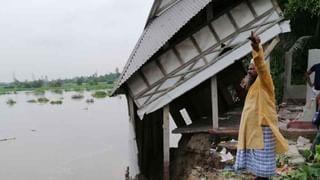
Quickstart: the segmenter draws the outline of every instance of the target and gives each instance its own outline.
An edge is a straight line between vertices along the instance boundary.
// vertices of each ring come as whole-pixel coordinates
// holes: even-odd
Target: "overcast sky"
[[[116,67],[122,69],[135,44],[143,30],[153,0],[0,0],[0,82],[8,82],[12,81],[14,75],[19,81],[30,80],[47,75],[49,79],[67,78],[84,75],[90,75],[96,72],[100,75],[105,73],[114,72]]]

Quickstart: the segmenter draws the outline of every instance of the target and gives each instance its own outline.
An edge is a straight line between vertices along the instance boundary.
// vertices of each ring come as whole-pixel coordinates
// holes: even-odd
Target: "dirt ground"
[[[228,166],[230,170],[233,164],[233,161],[225,163],[220,162],[220,156],[216,153],[210,152],[211,145],[210,138],[210,134],[194,134],[191,138],[186,145],[177,149],[173,150],[173,155],[174,159],[172,159],[170,166],[171,167],[170,172],[171,179],[180,180],[216,180],[235,179],[244,180],[253,179],[254,177],[247,173],[235,174],[235,172],[223,169]]]

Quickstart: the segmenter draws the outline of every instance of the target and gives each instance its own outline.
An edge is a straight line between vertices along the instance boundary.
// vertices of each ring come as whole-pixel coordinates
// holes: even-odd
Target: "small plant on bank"
[[[94,103],[94,99],[88,99],[87,98],[86,103],[91,104],[89,103]]]
[[[38,102],[41,103],[45,103],[50,102],[48,101],[50,100],[45,97],[40,97],[42,98],[38,98]]]
[[[59,89],[54,89],[50,91],[54,92],[52,93],[59,94],[63,94],[63,90]]]
[[[11,106],[15,104],[17,104],[15,103],[17,102],[12,99],[8,99],[6,103],[7,104]]]
[[[85,97],[81,94],[74,94],[76,95],[72,95],[71,98],[74,99],[83,99]]]
[[[41,89],[37,89],[33,91],[33,94],[37,96],[40,96],[45,94],[45,91]]]
[[[57,101],[51,101],[50,104],[55,105],[59,105],[63,103],[63,101],[59,100],[55,100]]]
[[[38,101],[34,99],[30,99],[32,100],[29,100],[26,102],[31,103],[36,103]]]
[[[91,95],[94,97],[97,98],[103,98],[107,96],[107,93],[104,91],[97,91]]]

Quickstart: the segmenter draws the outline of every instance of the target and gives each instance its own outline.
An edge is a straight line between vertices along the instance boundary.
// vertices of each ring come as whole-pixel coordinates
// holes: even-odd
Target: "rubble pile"
[[[210,139],[210,135],[206,134],[194,134],[186,144],[182,147],[173,151],[174,155],[170,165],[171,177],[172,179],[203,180],[215,179],[219,180],[226,179],[252,179],[254,176],[246,172],[235,172],[233,169],[233,165],[235,161],[237,140],[222,141],[217,144],[211,144]],[[305,151],[309,151],[312,144],[309,139],[300,136],[296,141],[289,140],[289,151],[283,155],[277,157],[277,176],[272,179],[281,179],[300,167],[305,165],[308,163],[304,155]]]
[[[210,143],[208,134],[194,134],[188,142],[174,152],[174,159],[171,160],[170,169],[170,173],[171,179],[189,179],[189,180],[205,178],[212,179],[217,179],[216,176],[217,172],[213,172],[217,165],[212,162],[219,162],[219,156],[210,156],[210,148],[211,144]]]

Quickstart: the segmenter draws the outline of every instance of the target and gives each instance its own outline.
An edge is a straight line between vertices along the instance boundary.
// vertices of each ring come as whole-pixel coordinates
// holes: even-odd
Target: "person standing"
[[[318,64],[314,64],[306,73],[306,75],[307,81],[309,85],[312,89],[314,94],[315,94],[316,98],[317,108],[318,113],[320,109],[320,78],[320,63],[316,63]],[[314,71],[315,73],[314,81],[312,84],[310,77],[310,76]]]
[[[316,63],[318,64],[314,64],[306,73],[307,81],[310,87],[311,87],[314,94],[316,96],[317,110],[318,113],[315,114],[317,114],[320,113],[320,63]],[[320,125],[318,121],[314,121],[315,125],[317,126],[318,130],[317,134],[313,141],[311,148],[312,151],[315,152],[315,147],[320,144],[320,136],[319,125]],[[310,77],[310,76],[313,72],[315,73],[314,81],[312,84]],[[317,117],[313,117],[316,118],[318,118],[319,114]]]
[[[267,179],[275,175],[276,169],[276,154],[280,154],[285,153],[288,149],[288,144],[285,138],[281,134],[278,127],[278,119],[275,104],[276,106],[274,87],[270,72],[265,62],[263,49],[260,44],[260,38],[253,32],[251,32],[250,41],[251,39],[252,53],[253,59],[248,68],[248,79],[244,85],[248,90],[247,97],[246,97],[241,119],[238,138],[238,142],[236,160],[234,167],[237,170],[245,169],[255,175],[257,179]]]

